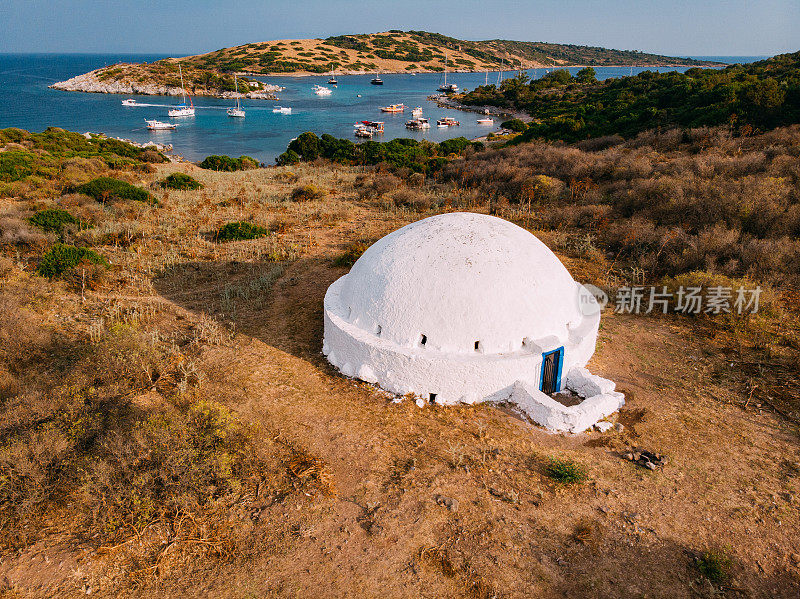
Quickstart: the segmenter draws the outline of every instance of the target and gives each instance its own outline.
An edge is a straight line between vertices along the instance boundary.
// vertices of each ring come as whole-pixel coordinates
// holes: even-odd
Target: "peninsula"
[[[182,66],[188,90],[195,95],[235,97],[233,75],[247,76],[337,74],[442,72],[447,67],[450,71],[465,72],[582,66],[637,66],[641,67],[720,66],[713,62],[632,51],[566,44],[504,40],[468,41],[428,32],[394,30],[380,33],[335,36],[324,39],[278,40],[248,44],[180,58],[168,58],[150,63],[110,65],[50,86],[61,90],[107,93],[162,95],[179,95],[178,64]],[[247,78],[238,80],[242,97],[273,99],[276,88]]]

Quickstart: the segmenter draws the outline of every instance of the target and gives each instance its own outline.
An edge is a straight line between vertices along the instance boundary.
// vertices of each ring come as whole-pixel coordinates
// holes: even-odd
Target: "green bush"
[[[713,583],[719,583],[723,582],[729,577],[731,568],[733,564],[732,560],[724,549],[718,548],[713,548],[703,552],[697,560],[696,565],[701,574],[707,578]]]
[[[0,152],[0,182],[10,182],[20,180],[32,174],[35,169],[35,156],[29,152],[25,151],[9,150],[11,151]]]
[[[565,459],[551,458],[545,467],[544,472],[546,476],[560,483],[569,484],[581,483],[585,481],[588,476],[584,468],[574,461]]]
[[[44,254],[37,269],[37,273],[43,276],[50,278],[58,277],[70,269],[85,261],[98,265],[108,267],[109,263],[104,257],[87,248],[61,244],[55,244],[49,251]]]
[[[348,244],[345,252],[334,259],[334,265],[349,267],[353,265],[370,246],[372,242],[365,240],[357,240]]]
[[[80,224],[79,220],[69,213],[60,209],[47,209],[36,213],[34,216],[28,219],[29,223],[47,232],[62,233],[65,225],[72,224]]]
[[[161,186],[164,188],[179,190],[194,190],[201,189],[204,185],[192,177],[186,174],[177,172],[179,173],[173,173],[166,177],[164,181],[161,182]]]
[[[325,191],[313,184],[306,184],[294,188],[291,194],[291,199],[294,201],[304,201],[316,199],[323,197],[325,195]]]
[[[241,156],[238,158],[234,158],[224,155],[210,155],[198,164],[199,167],[210,170],[230,172],[258,168],[259,164],[256,159],[246,156]]]
[[[118,200],[129,200],[142,202],[152,204],[157,204],[157,200],[147,191],[123,181],[109,177],[99,177],[77,187],[73,190],[78,193],[82,193],[102,202]]]
[[[241,240],[250,240],[265,236],[269,233],[266,228],[246,222],[238,221],[225,224],[215,233],[214,237],[215,241],[222,242]]]
[[[504,122],[500,124],[502,128],[517,132],[523,132],[527,128],[527,124],[519,118],[515,118]]]

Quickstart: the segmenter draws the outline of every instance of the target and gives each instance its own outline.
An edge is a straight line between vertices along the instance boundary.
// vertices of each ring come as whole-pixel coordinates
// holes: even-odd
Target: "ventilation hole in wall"
[[[480,341],[475,341],[474,344],[474,350],[476,351],[480,351],[481,347],[480,346]]]
[[[435,403],[435,402],[437,395],[436,393],[430,393],[429,395],[429,399],[430,403]]]
[[[352,312],[352,307],[348,307],[348,311],[347,316],[348,320],[351,316]]]
[[[377,335],[375,336],[380,336],[382,331],[382,327],[379,325],[377,325],[375,334]]]
[[[424,333],[423,335],[422,333],[420,341],[420,345],[425,346],[427,342],[427,337]]]

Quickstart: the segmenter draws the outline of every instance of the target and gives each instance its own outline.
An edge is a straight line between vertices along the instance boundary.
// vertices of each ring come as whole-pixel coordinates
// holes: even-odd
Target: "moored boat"
[[[455,119],[451,117],[444,117],[437,120],[437,126],[441,128],[455,126],[460,126],[460,122]]]
[[[377,72],[376,73],[375,77],[369,82],[373,85],[383,85],[384,83]]]
[[[273,113],[287,114],[291,114],[292,110],[292,107],[274,106],[273,109]]]
[[[418,117],[418,118],[407,121],[405,125],[407,129],[414,130],[422,130],[430,128],[430,124],[428,119],[423,117]]]
[[[179,69],[183,102],[168,111],[168,116],[174,117],[195,116],[195,109],[192,102],[191,97],[189,97],[189,104],[187,104],[181,65],[179,65]]]
[[[412,117],[416,118],[422,116],[423,112],[422,106],[418,106],[413,109],[411,115],[412,113]]]
[[[331,95],[332,91],[328,88],[323,86],[318,85],[314,85],[313,89],[314,93],[318,95],[323,96]]]
[[[392,113],[400,113],[405,111],[405,105],[401,103],[402,104],[392,104],[388,106],[380,108],[381,112]]]
[[[459,89],[457,85],[447,83],[447,65],[448,63],[447,54],[445,51],[444,81],[442,85],[437,88],[437,91],[448,93],[453,93],[458,92]]]
[[[169,130],[176,129],[177,125],[173,123],[164,122],[156,120],[151,120],[145,119],[146,124],[148,130]]]
[[[488,117],[484,117],[477,119],[477,124],[484,125],[493,125],[494,123],[493,119]]]
[[[236,103],[235,107],[228,108],[227,113],[229,117],[244,118],[245,116],[245,111],[241,108],[239,99],[238,94],[238,84],[237,79],[235,74],[235,92],[237,96],[236,99]]]

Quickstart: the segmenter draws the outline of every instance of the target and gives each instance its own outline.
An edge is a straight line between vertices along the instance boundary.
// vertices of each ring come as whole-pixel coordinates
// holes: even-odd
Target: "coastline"
[[[181,96],[184,92],[180,87],[153,83],[133,82],[111,79],[103,80],[97,75],[103,69],[98,69],[82,74],[64,81],[53,83],[48,88],[73,92],[156,96]],[[243,93],[237,93],[229,91],[220,91],[204,89],[194,89],[190,95],[226,99],[242,98],[274,101],[278,100],[277,92],[282,91],[282,87],[275,85],[262,83],[262,90]]]
[[[152,82],[133,82],[123,79],[102,79],[97,75],[104,69],[98,69],[47,86],[53,89],[72,92],[159,96],[178,96],[182,94],[181,88]],[[262,81],[263,91],[254,91],[243,94],[227,91],[223,92],[204,89],[194,89],[191,95],[226,99],[238,98],[275,101],[279,99],[277,95],[283,88]],[[529,67],[525,70],[535,69],[602,68],[681,68],[694,66],[684,63],[666,64],[612,65],[546,65]],[[326,77],[329,73],[317,73],[306,71],[298,71],[290,73],[262,73],[242,71],[235,74],[239,76],[264,78],[275,77]],[[437,74],[441,71],[421,69],[411,70],[380,70],[381,74],[387,75],[402,74]],[[358,76],[371,75],[375,71],[345,70],[332,71],[337,76]],[[454,74],[486,73],[484,69],[454,69],[447,72]],[[699,67],[697,68],[714,68],[726,66],[720,63],[719,65]],[[514,70],[506,70],[507,73],[514,73]],[[498,71],[489,70],[493,73]]]

